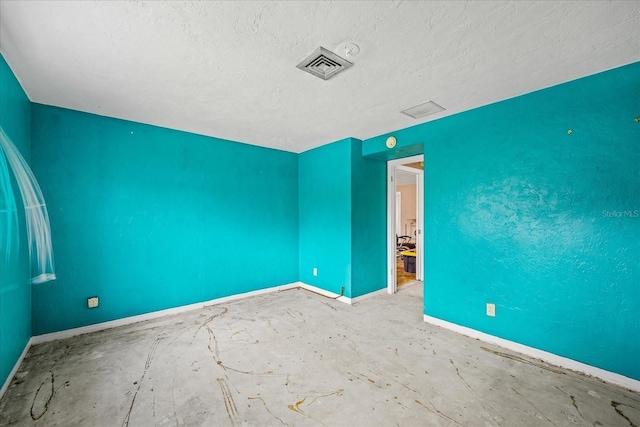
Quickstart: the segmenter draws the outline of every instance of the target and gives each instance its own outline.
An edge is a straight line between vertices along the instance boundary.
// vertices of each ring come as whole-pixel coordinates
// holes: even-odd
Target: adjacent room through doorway
[[[395,293],[400,286],[423,280],[423,216],[423,155],[388,161],[388,219],[389,227],[388,232],[389,250],[388,263],[389,267],[388,292]]]

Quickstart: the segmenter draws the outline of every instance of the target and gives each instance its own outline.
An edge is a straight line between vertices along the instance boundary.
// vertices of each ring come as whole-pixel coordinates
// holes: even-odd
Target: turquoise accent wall
[[[387,284],[386,266],[386,238],[387,216],[386,200],[387,196],[386,177],[387,166],[385,161],[362,157],[362,141],[354,139],[352,143],[351,163],[352,171],[351,177],[352,211],[352,293],[355,297],[386,288]]]
[[[10,192],[0,186],[0,223],[4,227],[0,234],[3,238],[0,244],[0,388],[4,383],[31,337],[31,293],[26,235],[24,224],[24,211],[20,193],[10,170],[2,161],[0,174],[13,184]],[[20,84],[2,55],[0,55],[0,125],[28,161],[30,157],[30,103]],[[6,230],[7,220],[14,212],[8,212],[7,208],[17,206],[18,227],[14,230]],[[18,243],[9,247],[5,244],[5,239],[15,239]],[[13,197],[15,203],[8,203],[7,197]],[[10,248],[16,248],[17,252],[12,252]]]
[[[300,281],[339,294],[343,286],[345,296],[353,298],[386,287],[386,252],[385,239],[386,217],[386,162],[362,157],[362,141],[348,138],[299,154],[300,254]],[[318,276],[313,276],[313,267],[318,268]]]
[[[393,133],[398,139],[399,149],[423,144],[425,161],[425,314],[459,324],[640,380],[640,215],[640,124],[633,119],[640,115],[640,62]],[[385,135],[365,141],[364,153],[381,158],[394,155],[384,147]],[[486,317],[485,303],[496,303],[496,318]]]
[[[32,164],[49,206],[58,281],[33,286],[33,335],[63,330],[294,282],[298,281],[298,163],[296,154],[58,108],[34,104],[32,111]],[[86,298],[99,295],[100,307],[87,309]]]
[[[351,297],[351,139],[349,138],[302,153],[298,156],[299,168],[299,281],[339,294],[343,286],[347,297]],[[318,268],[318,275],[313,277],[313,267]]]

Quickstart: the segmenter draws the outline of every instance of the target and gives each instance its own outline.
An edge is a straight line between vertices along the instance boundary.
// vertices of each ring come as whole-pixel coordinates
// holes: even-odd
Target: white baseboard
[[[292,283],[248,292],[182,306],[129,317],[114,320],[56,332],[34,336],[31,339],[29,343],[34,345],[60,339],[64,339],[83,334],[95,332],[148,320],[156,319],[162,317],[186,312],[233,301],[249,297],[292,289],[301,288],[322,295],[326,296],[351,305],[353,303],[368,298],[381,291],[378,291],[352,299],[302,282],[294,282]]]
[[[183,306],[81,327],[63,331],[40,335],[31,337],[0,390],[0,399],[2,398],[31,346],[37,344],[78,335],[107,329],[179,313],[191,311],[213,305],[224,303],[258,295],[292,289],[300,288],[350,304],[356,303],[381,294],[385,294],[388,289],[382,289],[354,298],[350,298],[301,282],[295,282],[289,284],[263,289]],[[603,380],[635,391],[640,393],[640,381],[625,376],[531,347],[501,338],[424,314],[424,321],[458,333],[509,349],[526,355],[540,359],[552,364],[589,375]]]
[[[607,382],[638,392],[640,392],[640,381],[609,371],[548,352],[495,336],[437,318],[426,315],[424,315],[424,321],[428,323],[448,329],[461,334],[503,347],[510,350],[532,357],[540,359],[551,364],[582,373],[595,377]]]
[[[387,293],[387,289],[385,286],[385,288],[365,294],[354,298],[351,298],[351,304],[363,301],[378,295],[386,295]]]
[[[339,294],[311,285],[302,282],[298,282],[298,286],[301,288],[309,291],[315,293],[346,303],[350,305],[352,304],[351,298],[339,295]]]
[[[38,344],[55,340],[68,338],[79,335],[131,324],[143,321],[150,320],[166,316],[195,310],[210,306],[268,293],[277,292],[300,287],[299,282],[262,289],[215,299],[207,301],[182,306],[129,317],[114,320],[56,332],[34,336],[30,339],[32,344]]]
[[[356,297],[352,298],[344,296],[340,296],[339,294],[311,285],[302,282],[298,282],[298,286],[303,289],[325,296],[350,305],[368,299],[377,295],[385,294],[387,292],[386,288],[385,288],[372,292]]]
[[[0,391],[0,400],[1,400],[8,388],[16,373],[17,373],[20,366],[28,351],[33,343],[33,338],[30,338],[17,361],[4,382]]]

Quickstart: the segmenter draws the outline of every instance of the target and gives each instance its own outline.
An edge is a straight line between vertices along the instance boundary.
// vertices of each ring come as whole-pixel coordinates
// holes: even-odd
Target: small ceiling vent
[[[445,110],[445,108],[432,101],[428,101],[405,110],[401,111],[402,113],[410,116],[416,119],[437,113]]]
[[[354,64],[330,51],[322,47],[320,47],[296,66],[298,68],[322,79],[326,81],[340,72],[347,69]]]

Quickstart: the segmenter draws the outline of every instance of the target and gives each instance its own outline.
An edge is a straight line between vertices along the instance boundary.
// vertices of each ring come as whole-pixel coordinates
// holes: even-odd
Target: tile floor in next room
[[[397,295],[381,294],[352,306],[300,289],[262,295],[153,320],[32,346],[0,404],[0,425],[5,426],[369,426],[640,426],[640,394],[423,322],[422,284],[405,285]]]

